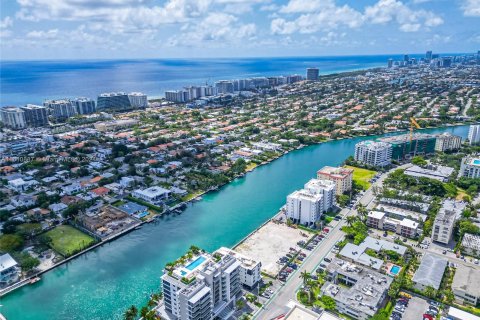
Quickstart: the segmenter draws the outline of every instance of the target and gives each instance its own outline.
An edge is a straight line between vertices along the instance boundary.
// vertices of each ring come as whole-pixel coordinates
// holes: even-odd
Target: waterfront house
[[[18,263],[12,258],[10,254],[7,253],[0,256],[0,287],[4,287],[12,284],[18,281],[20,273],[20,269]]]

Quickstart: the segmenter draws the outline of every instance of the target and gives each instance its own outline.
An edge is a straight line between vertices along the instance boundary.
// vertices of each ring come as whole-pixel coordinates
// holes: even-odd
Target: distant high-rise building
[[[70,100],[66,99],[62,99],[60,100],[47,100],[44,102],[44,106],[49,109],[50,114],[52,115],[54,119],[58,121],[62,121],[67,119],[70,117],[77,115],[76,107],[73,104]]]
[[[143,93],[139,92],[131,92],[133,93],[129,93],[128,96],[130,103],[133,108],[145,108],[148,106],[148,102],[147,95]]]
[[[185,95],[183,90],[168,90],[170,91],[165,91],[165,99],[168,101],[180,103],[182,102],[186,102]]]
[[[26,125],[25,114],[23,110],[17,107],[13,106],[9,106],[1,108],[0,107],[0,111],[1,119],[4,125],[9,128],[14,129],[22,129],[26,127]]]
[[[287,84],[291,84],[302,80],[303,79],[301,75],[290,75],[288,76],[287,77]]]
[[[425,57],[425,58],[427,61],[431,61],[432,59],[432,51],[427,51]]]
[[[215,87],[217,88],[219,94],[220,93],[233,93],[234,91],[234,86],[232,81],[226,80],[220,80],[215,83]]]
[[[404,55],[404,59],[403,57],[404,62],[408,62],[409,60],[409,55]]]
[[[122,92],[116,93],[104,93],[99,95],[97,99],[97,111],[124,111],[131,110],[132,106],[129,97],[126,93]]]
[[[24,111],[25,117],[26,125],[30,127],[40,127],[48,125],[48,112],[46,107],[31,104],[27,104],[26,106],[20,108]]]
[[[469,144],[472,145],[476,145],[480,143],[480,125],[470,125],[469,130],[468,136]]]
[[[394,63],[393,59],[388,59],[388,68],[392,68],[393,66],[393,61]]]
[[[307,68],[306,71],[306,80],[313,81],[317,81],[319,77],[319,69],[317,68]]]
[[[441,62],[441,66],[445,68],[450,67],[451,67],[452,63],[452,57],[442,57]]]
[[[96,110],[95,101],[91,99],[82,97],[75,100],[74,99],[74,103],[76,107],[78,115],[79,114],[83,114],[81,115],[94,113]]]

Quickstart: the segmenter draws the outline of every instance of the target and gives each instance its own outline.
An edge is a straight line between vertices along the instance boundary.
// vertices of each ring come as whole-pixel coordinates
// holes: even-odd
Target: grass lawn
[[[371,185],[369,181],[376,173],[376,171],[369,170],[367,169],[359,168],[351,166],[344,166],[347,168],[353,169],[354,171],[353,176],[353,180],[365,190],[367,190]]]
[[[465,198],[463,197],[471,198],[466,192],[464,189],[460,188],[457,187],[457,193],[456,200],[462,200]]]
[[[49,231],[44,235],[48,236],[51,240],[51,247],[56,251],[66,257],[67,257],[81,250],[90,246],[95,242],[94,238],[68,225],[61,225]]]
[[[253,170],[256,166],[257,168],[257,164],[253,162],[249,162],[251,163],[248,163],[246,167],[246,171],[248,171]]]
[[[17,232],[24,235],[33,235],[41,231],[42,229],[42,227],[40,223],[23,223],[25,224],[21,224],[16,227]]]
[[[186,195],[180,200],[184,201],[182,202],[189,201],[195,198],[204,192],[205,191],[197,191],[193,193],[190,193]]]

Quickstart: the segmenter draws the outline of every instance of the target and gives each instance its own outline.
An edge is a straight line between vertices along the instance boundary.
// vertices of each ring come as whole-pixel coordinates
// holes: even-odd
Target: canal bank
[[[146,302],[150,293],[159,290],[159,279],[162,269],[167,262],[175,260],[193,244],[210,251],[222,246],[232,247],[247,235],[273,216],[284,203],[286,195],[302,186],[306,180],[314,176],[317,170],[324,165],[338,165],[351,154],[356,143],[369,137],[356,138],[331,141],[290,152],[279,159],[258,168],[249,174],[222,187],[216,192],[205,194],[202,201],[193,203],[180,215],[168,215],[151,224],[146,225],[141,229],[89,252],[44,275],[42,281],[30,286],[25,287],[2,298],[0,310],[9,320],[22,319],[120,319],[125,309],[134,304],[138,306]],[[430,133],[452,132],[466,138],[468,126],[424,130]]]

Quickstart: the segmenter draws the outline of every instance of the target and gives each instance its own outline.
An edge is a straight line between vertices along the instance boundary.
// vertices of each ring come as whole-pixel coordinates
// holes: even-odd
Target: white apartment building
[[[8,106],[0,109],[0,114],[2,123],[7,127],[13,129],[22,129],[26,127],[26,125],[25,112],[20,108],[12,106]]]
[[[137,189],[132,192],[132,196],[139,199],[143,200],[154,205],[158,205],[163,203],[164,201],[168,199],[171,193],[171,191],[167,189],[158,186],[154,186],[146,189]]]
[[[10,254],[7,253],[0,256],[0,288],[6,286],[10,285],[18,281],[20,274],[20,267],[16,261],[12,258]]]
[[[444,132],[446,133],[441,134],[436,137],[435,150],[436,151],[442,152],[452,150],[456,150],[460,148],[461,146],[461,142],[462,138],[459,136],[453,135],[450,133]]]
[[[70,100],[66,99],[61,99],[63,100],[47,100],[44,102],[44,106],[48,108],[50,112],[50,113],[55,119],[60,120],[64,120],[70,117],[77,115],[77,111],[76,107]]]
[[[458,202],[454,200],[446,200],[442,203],[442,207],[436,216],[432,229],[432,241],[439,242],[444,244],[448,244],[451,238],[456,221],[460,216],[466,205],[462,202]]]
[[[354,157],[355,161],[368,165],[373,166],[377,166],[381,167],[390,165],[392,160],[392,147],[389,143],[381,142],[377,142],[368,140],[360,142],[355,145],[355,150]]]
[[[327,282],[322,286],[321,291],[323,295],[327,295],[334,299],[336,303],[336,308],[340,313],[345,314],[354,319],[366,320],[371,318],[383,305],[393,278],[379,272],[364,267],[335,257],[326,269],[327,277]]]
[[[476,157],[472,157],[468,156],[463,158],[461,163],[461,167],[459,173],[459,177],[475,178],[479,178],[480,176],[480,158]]]
[[[304,189],[308,191],[313,194],[321,194],[323,197],[323,204],[322,211],[325,212],[329,211],[335,204],[336,185],[335,182],[328,180],[312,179],[304,185]]]
[[[453,280],[451,287],[453,292],[455,296],[455,300],[461,303],[468,304],[476,306],[480,299],[480,271],[474,266],[467,266],[462,264],[458,264]]]
[[[311,225],[319,221],[324,210],[323,199],[323,194],[314,194],[306,190],[302,189],[294,192],[287,197],[286,212],[287,218],[291,219],[296,223],[307,225]]]
[[[261,279],[261,267],[262,265],[260,261],[257,261],[243,255],[231,249],[225,247],[221,247],[212,255],[220,254],[218,255],[224,256],[231,255],[241,263],[240,274],[240,280],[243,286],[251,290],[256,287],[260,283]]]
[[[132,107],[137,108],[146,108],[148,105],[147,95],[143,93],[139,92],[133,92],[128,94],[128,98]]]
[[[475,145],[479,143],[480,143],[480,125],[470,125],[469,130],[468,136],[469,144],[471,145]]]
[[[169,270],[165,269],[161,278],[162,282],[162,289],[164,296],[164,310],[161,310],[162,319],[182,320],[213,319],[229,319],[234,313],[236,300],[241,294],[241,282],[240,278],[241,264],[235,257],[229,254],[223,255],[212,255],[203,253],[195,256],[186,263]]]
[[[336,186],[336,194],[341,195],[351,190],[352,186],[353,176],[353,169],[338,167],[325,166],[317,172],[317,179],[328,180],[335,182]]]
[[[480,257],[480,235],[477,235],[465,233],[463,238],[461,248],[462,248],[462,252],[468,255],[476,257]]]
[[[399,235],[409,238],[415,238],[420,232],[419,227],[419,223],[408,218],[400,219],[395,218],[388,215],[388,213],[379,211],[372,211],[368,213],[366,225],[370,227],[381,230],[386,230],[394,232]]]

